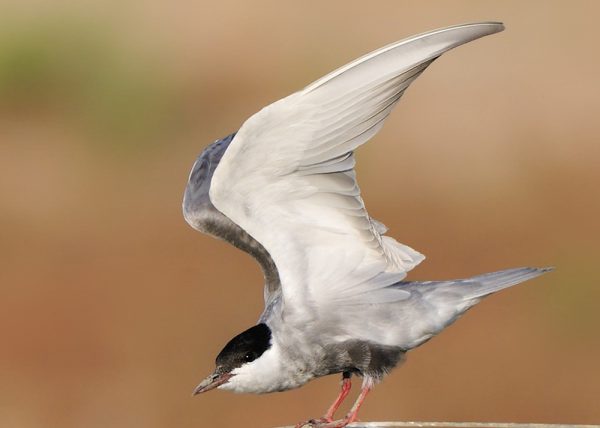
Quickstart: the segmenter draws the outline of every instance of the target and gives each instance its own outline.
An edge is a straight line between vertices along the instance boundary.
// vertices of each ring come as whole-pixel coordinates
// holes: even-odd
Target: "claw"
[[[331,419],[327,419],[326,417],[322,417],[322,418],[307,420],[309,421],[302,422],[296,425],[295,428],[309,427],[314,428],[326,426],[325,424],[327,424],[333,422],[333,420]]]
[[[353,421],[346,417],[344,419],[336,420],[335,421],[331,420],[325,420],[325,418],[313,419],[307,422],[302,425],[297,426],[297,428],[307,427],[316,428],[342,428],[346,426]]]
[[[344,428],[349,424],[357,420],[358,411],[360,408],[365,398],[373,386],[368,383],[363,387],[359,396],[347,415],[342,419],[333,421],[328,419],[327,417],[316,420],[312,420],[296,425],[296,428],[299,428],[308,426],[314,428]]]

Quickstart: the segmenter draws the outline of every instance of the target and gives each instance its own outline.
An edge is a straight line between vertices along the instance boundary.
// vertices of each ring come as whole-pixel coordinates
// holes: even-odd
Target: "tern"
[[[323,417],[298,424],[324,428],[343,427],[356,420],[359,409],[370,389],[404,359],[407,352],[432,338],[488,295],[543,274],[551,269],[524,267],[479,275],[467,279],[438,281],[405,281],[406,274],[425,258],[422,254],[386,235],[387,227],[368,216],[355,176],[355,150],[376,134],[409,85],[440,55],[457,46],[503,30],[503,25],[495,21],[454,26],[425,33],[385,46],[338,69],[293,94],[267,106],[246,120],[237,132],[212,143],[199,155],[192,168],[183,199],[183,216],[193,228],[224,240],[256,258],[265,277],[264,290],[265,308],[256,325],[232,338],[216,357],[216,370],[196,387],[194,395],[216,388],[244,393],[264,393],[294,389],[318,377],[342,373],[342,386],[339,395]],[[360,395],[345,417],[334,421],[334,414],[350,391],[352,374],[363,378]]]

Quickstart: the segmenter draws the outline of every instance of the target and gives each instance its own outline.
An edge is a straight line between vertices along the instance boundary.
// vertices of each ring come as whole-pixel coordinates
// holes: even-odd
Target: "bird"
[[[207,146],[193,164],[183,198],[183,217],[193,228],[227,242],[256,258],[264,274],[264,310],[255,325],[232,338],[216,357],[215,370],[194,389],[194,396],[216,388],[241,393],[270,393],[296,388],[325,375],[342,374],[340,393],[322,417],[299,423],[297,427],[341,428],[354,421],[366,396],[392,369],[404,361],[408,351],[424,344],[488,295],[546,273],[553,268],[524,267],[477,275],[466,279],[433,281],[407,281],[407,273],[425,259],[424,255],[386,235],[386,225],[368,216],[354,170],[356,149],[374,137],[407,88],[422,72],[447,50],[505,29],[501,22],[478,22],[443,28],[398,41],[360,57],[312,83],[305,88],[267,106],[246,120],[237,131]],[[363,379],[359,396],[346,415],[334,420],[335,413],[350,391],[352,375]]]

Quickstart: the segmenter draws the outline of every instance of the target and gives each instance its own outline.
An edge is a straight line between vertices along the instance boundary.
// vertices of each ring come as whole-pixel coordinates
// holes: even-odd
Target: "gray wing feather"
[[[275,265],[269,254],[263,246],[235,223],[217,209],[210,200],[209,191],[213,175],[222,157],[235,135],[234,133],[208,146],[199,156],[192,168],[184,194],[183,205],[183,215],[187,222],[195,229],[223,240],[246,252],[255,258],[261,266],[265,279],[265,301],[269,302],[280,289],[280,279]]]
[[[548,272],[552,268],[540,268],[524,267],[479,275],[465,279],[438,281],[403,281],[387,288],[402,290],[410,293],[410,298],[395,301],[391,294],[389,303],[367,304],[353,307],[347,305],[342,312],[332,314],[330,325],[343,326],[344,333],[334,332],[336,336],[350,335],[354,339],[371,342],[381,345],[397,347],[405,351],[417,347],[436,335],[459,318],[463,314],[486,296]]]
[[[459,318],[466,311],[481,301],[484,297],[504,289],[534,278],[554,269],[546,268],[522,267],[479,275],[466,279],[443,281],[421,281],[400,282],[394,286],[411,292],[412,297],[406,307],[408,311],[415,311],[413,315],[420,325],[413,325],[415,332],[421,330],[412,340],[408,347],[412,348],[423,343]]]
[[[543,268],[521,267],[479,275],[466,279],[443,281],[403,281],[393,286],[421,294],[426,298],[435,301],[439,300],[442,305],[445,297],[454,303],[459,302],[468,302],[476,300],[475,304],[483,297],[541,275],[554,269],[550,267]]]

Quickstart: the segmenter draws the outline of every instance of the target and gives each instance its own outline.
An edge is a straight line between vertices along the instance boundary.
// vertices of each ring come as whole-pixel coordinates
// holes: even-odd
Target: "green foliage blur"
[[[107,145],[106,150],[125,152],[141,146],[147,149],[175,131],[180,122],[181,113],[177,108],[177,88],[166,70],[162,70],[156,59],[145,58],[131,47],[121,44],[117,36],[93,20],[58,18],[41,18],[25,25],[7,26],[0,29],[0,109],[8,115],[47,117],[79,127],[86,137],[85,142],[98,146]]]

